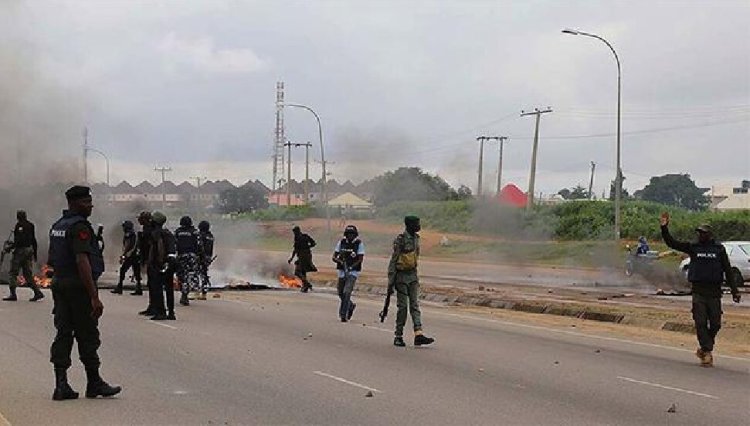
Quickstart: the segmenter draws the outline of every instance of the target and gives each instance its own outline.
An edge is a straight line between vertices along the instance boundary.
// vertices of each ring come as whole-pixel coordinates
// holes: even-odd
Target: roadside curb
[[[423,300],[448,305],[476,306],[497,309],[504,309],[527,313],[570,317],[585,320],[627,325],[657,330],[671,331],[690,334],[695,333],[694,325],[690,323],[647,318],[633,314],[622,314],[603,311],[594,306],[587,307],[571,306],[563,302],[545,301],[525,301],[505,299],[496,295],[473,294],[473,293],[459,295],[453,294],[444,294],[438,291],[423,290],[419,297]],[[385,296],[386,291],[385,287],[365,284],[355,286],[355,293]],[[323,284],[328,287],[336,287],[336,282],[328,281]]]

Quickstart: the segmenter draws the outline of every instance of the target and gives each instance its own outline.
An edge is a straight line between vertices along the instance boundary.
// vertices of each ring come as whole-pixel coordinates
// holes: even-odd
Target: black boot
[[[354,303],[350,303],[349,309],[348,311],[347,320],[351,320],[351,319],[356,308],[356,304]]]
[[[129,293],[134,296],[139,296],[143,295],[142,287],[140,282],[137,282],[134,292]]]
[[[79,397],[79,393],[74,391],[70,386],[67,380],[67,370],[62,368],[57,368],[53,371],[55,371],[56,384],[53,394],[53,400],[58,401],[76,399]]]
[[[189,302],[187,294],[183,293],[179,301],[180,305],[187,306],[189,306],[190,303]]]
[[[14,288],[10,290],[10,295],[2,299],[4,301],[17,301],[17,297],[16,293],[15,288]]]
[[[434,338],[431,338],[420,334],[415,336],[414,341],[414,346],[429,345],[435,342]]]
[[[37,290],[36,291],[31,299],[28,300],[31,302],[35,302],[44,298],[45,297],[43,293],[41,291]]]
[[[111,386],[102,379],[99,374],[98,367],[96,368],[86,368],[87,379],[88,381],[85,397],[88,398],[95,398],[99,396],[110,397],[119,393],[123,389],[119,386]]]
[[[396,336],[394,339],[394,343],[393,341],[394,346],[401,347],[405,347],[406,345],[402,337],[400,336]]]
[[[166,317],[166,320],[176,320],[176,317],[174,312],[172,311],[173,312],[169,312]]]
[[[122,294],[123,292],[123,290],[122,283],[118,283],[116,287],[112,290],[111,291],[112,294]]]

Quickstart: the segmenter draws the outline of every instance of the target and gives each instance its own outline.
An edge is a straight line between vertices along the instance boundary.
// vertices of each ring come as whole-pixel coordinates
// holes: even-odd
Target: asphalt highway
[[[411,333],[407,334],[408,348],[392,347],[392,330],[396,307],[384,325],[376,321],[381,301],[360,299],[353,321],[345,324],[338,321],[336,296],[318,291],[308,294],[286,291],[253,292],[235,296],[227,293],[177,309],[178,321],[152,322],[135,314],[146,306],[146,297],[116,296],[102,292],[105,309],[102,321],[102,374],[107,381],[124,386],[121,396],[106,400],[52,401],[53,375],[48,359],[52,336],[51,297],[39,303],[20,302],[0,304],[0,424],[26,425],[195,424],[210,425],[263,424],[393,424],[582,425],[651,425],[656,424],[739,425],[750,419],[750,359],[721,356],[719,343],[715,369],[700,368],[690,350],[594,336],[529,324],[500,321],[446,307],[423,306],[425,331],[437,339],[435,346],[414,348]],[[76,359],[69,375],[74,389],[83,392],[86,386],[81,365]]]

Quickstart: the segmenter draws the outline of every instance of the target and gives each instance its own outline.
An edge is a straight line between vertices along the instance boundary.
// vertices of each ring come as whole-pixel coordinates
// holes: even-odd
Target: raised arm
[[[688,254],[692,254],[692,247],[690,243],[678,241],[673,238],[669,232],[668,226],[670,221],[669,213],[664,212],[666,213],[662,213],[660,220],[662,237],[666,245],[672,249],[683,252]]]

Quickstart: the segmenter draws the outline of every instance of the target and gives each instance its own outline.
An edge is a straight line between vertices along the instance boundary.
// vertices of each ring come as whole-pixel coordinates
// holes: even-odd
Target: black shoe
[[[95,398],[99,396],[106,397],[111,397],[121,392],[122,388],[119,386],[112,386],[107,383],[103,380],[100,380],[96,382],[90,382],[87,386],[86,392],[85,394],[86,398]]]
[[[111,293],[114,294],[122,294],[123,292],[122,288],[120,287],[116,287],[115,289],[111,290]]]
[[[307,286],[303,285],[300,291],[303,293],[307,293],[309,289],[308,288]]]
[[[351,302],[348,313],[347,320],[351,320],[351,319],[356,308],[356,304],[352,303]]]
[[[168,320],[169,319],[167,315],[163,313],[159,314],[157,314],[151,318],[151,320],[158,321]]]
[[[348,322],[348,319],[346,318],[340,318],[340,320],[343,324],[344,323]]]
[[[67,380],[67,373],[66,369],[55,369],[56,383],[52,398],[56,401],[78,399],[79,393],[74,391],[70,386]]]
[[[31,302],[35,302],[40,300],[44,298],[45,297],[43,293],[39,292],[37,293],[35,293],[33,297],[30,299],[28,300]]]
[[[4,301],[17,301],[17,297],[14,293],[13,295],[10,295],[2,299]]]
[[[172,312],[167,315],[166,320],[176,320],[176,317],[174,313]]]
[[[140,289],[136,289],[136,290],[130,293],[130,295],[136,296],[140,296],[143,295],[143,291]]]
[[[152,316],[157,314],[148,309],[147,309],[139,312],[138,311],[138,315],[148,316]]]
[[[402,337],[398,337],[398,336],[394,338],[394,343],[393,341],[394,346],[401,347],[405,347],[406,345]]]
[[[185,294],[183,294],[180,299],[179,302],[179,304],[185,306],[189,306],[190,303],[189,302],[188,296]]]
[[[421,335],[416,335],[414,339],[414,345],[416,346],[429,345],[433,343],[434,343],[435,339],[419,334]]]

